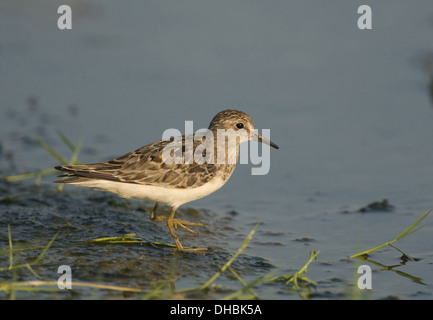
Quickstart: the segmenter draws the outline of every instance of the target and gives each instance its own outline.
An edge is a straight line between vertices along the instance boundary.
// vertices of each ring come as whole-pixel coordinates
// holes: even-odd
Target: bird
[[[178,251],[204,251],[208,248],[186,248],[182,245],[176,232],[178,226],[198,236],[198,233],[189,227],[206,225],[200,222],[190,222],[175,218],[176,211],[182,205],[206,196],[218,190],[228,181],[235,169],[239,156],[239,143],[252,140],[267,144],[276,149],[280,149],[276,144],[260,135],[254,128],[253,123],[249,115],[241,111],[229,109],[218,112],[213,118],[205,134],[186,135],[158,141],[144,146],[117,158],[99,163],[55,166],[54,168],[64,173],[54,183],[70,184],[114,193],[124,198],[132,198],[156,202],[150,214],[150,220],[166,223]],[[171,207],[171,211],[168,217],[157,215],[157,209],[161,202]],[[192,162],[191,155],[199,159]],[[221,132],[226,134],[224,137]]]

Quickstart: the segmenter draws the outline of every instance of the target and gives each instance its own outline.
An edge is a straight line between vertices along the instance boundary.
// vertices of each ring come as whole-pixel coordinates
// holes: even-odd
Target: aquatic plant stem
[[[260,224],[259,222],[248,235],[244,240],[238,250],[226,264],[222,267],[204,284],[200,287],[200,290],[206,290],[209,286],[212,283],[226,270],[239,255],[241,253],[245,250],[249,242],[252,238],[257,229]]]
[[[11,235],[10,226],[8,223],[8,232],[9,248],[10,248],[9,253],[9,259],[10,261],[9,270],[11,270],[13,266],[13,251],[12,240]]]
[[[370,253],[382,248],[386,246],[390,246],[397,250],[403,254],[410,259],[414,259],[395,247],[391,244],[419,230],[427,225],[427,224],[424,225],[415,229],[414,228],[424,219],[430,214],[432,210],[430,210],[401,233],[394,239],[390,241],[371,249],[355,254],[350,256],[350,258],[357,258],[361,256],[367,255]]]

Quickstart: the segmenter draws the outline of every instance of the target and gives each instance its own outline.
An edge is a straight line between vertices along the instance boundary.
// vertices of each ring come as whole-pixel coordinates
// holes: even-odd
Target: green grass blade
[[[260,299],[260,296],[251,288],[253,288],[262,283],[269,282],[270,277],[271,277],[279,270],[277,269],[273,270],[267,274],[254,280],[250,283],[248,284],[243,281],[231,267],[228,268],[237,279],[244,286],[241,289],[222,298],[221,299],[221,300],[244,299]],[[241,295],[248,291],[252,294],[249,296]]]
[[[126,234],[122,236],[108,237],[99,238],[95,239],[89,240],[89,242],[100,242],[104,243],[121,242],[129,242],[134,241],[142,243],[143,241],[138,237],[137,237],[135,233],[130,233],[132,234]]]
[[[4,178],[5,180],[10,182],[15,181],[23,180],[32,178],[44,175],[52,174],[56,172],[56,170],[52,168],[48,168],[50,169],[45,169],[34,172],[22,174],[20,175],[8,176]]]
[[[368,254],[382,248],[386,246],[390,246],[396,249],[397,248],[391,245],[393,243],[419,230],[427,225],[427,224],[420,227],[416,228],[418,224],[430,214],[432,210],[428,211],[428,212],[418,219],[410,226],[401,233],[394,239],[381,245],[371,249],[349,256],[349,258],[357,258]],[[411,258],[410,256],[401,251],[401,250],[397,249],[400,252],[409,258]]]
[[[253,287],[261,281],[256,281],[253,283],[249,285],[241,278],[233,268],[229,266],[228,269],[243,286],[243,288],[234,293],[229,295],[229,296],[222,298],[222,300],[230,300],[235,298],[246,291],[249,291],[255,299],[259,299],[259,295],[253,291]]]
[[[366,255],[377,250],[389,245],[389,244],[393,242],[387,242],[383,244],[374,248],[358,253],[350,256],[350,258],[354,258]]]
[[[75,148],[75,146],[66,136],[63,132],[58,129],[57,128],[56,132],[60,138],[71,151],[74,152]]]
[[[84,138],[80,138],[75,147],[69,139],[68,139],[60,131],[58,132],[61,138],[73,152],[73,154],[71,158],[68,163],[68,165],[80,164],[80,163],[77,158],[82,146],[83,142],[84,142]],[[60,192],[63,191],[64,185],[65,184],[59,184],[58,188],[56,189]],[[66,178],[61,178],[64,179]]]
[[[167,281],[161,283],[143,297],[142,300],[149,300],[153,298],[158,297],[158,295],[160,295],[161,290],[165,287],[166,287],[169,282]]]
[[[8,292],[13,291],[57,291],[59,290],[57,286],[58,285],[57,281],[48,281],[35,280],[31,281],[25,281],[19,282],[13,281],[10,283],[0,283],[0,291],[4,291]],[[78,287],[93,288],[109,290],[113,290],[125,292],[136,292],[140,293],[143,290],[136,288],[132,288],[116,286],[114,285],[100,284],[81,282],[71,282],[72,287]]]
[[[403,252],[403,251],[396,247],[391,244],[389,244],[389,246],[400,252],[402,255],[412,261],[415,261],[415,259],[407,254]]]
[[[319,254],[320,250],[316,251],[311,249],[310,253],[310,257],[309,259],[301,269],[294,273],[276,277],[268,279],[267,281],[270,282],[285,282],[285,284],[293,283],[293,289],[296,290],[300,290],[301,288],[299,284],[298,279],[310,283],[314,285],[317,283],[310,279],[305,276],[308,267],[313,260],[317,260],[317,255]]]
[[[30,264],[27,264],[25,265],[30,272],[36,277],[39,279],[43,280],[43,278],[37,274],[31,266]]]
[[[34,262],[34,264],[40,262],[45,254],[52,244],[56,238],[58,236],[59,232],[57,232],[50,241],[38,257]]]
[[[12,240],[11,235],[10,226],[8,223],[8,232],[9,248],[9,258],[10,262],[9,269],[12,269],[13,265],[13,251]]]
[[[80,163],[77,161],[78,155],[82,146],[83,142],[84,142],[84,138],[81,137],[77,143],[73,151],[73,154],[71,158],[68,163],[69,165],[78,164]]]
[[[306,273],[308,266],[313,260],[314,259],[318,260],[317,259],[317,255],[319,254],[320,250],[319,251],[311,250],[310,253],[310,257],[306,264],[296,273],[301,274],[302,274]]]
[[[34,173],[28,173],[24,174],[11,176],[7,176],[3,179],[10,182],[22,180],[32,178],[36,176],[36,174]]]
[[[215,281],[232,263],[239,255],[241,253],[245,250],[248,244],[252,238],[257,229],[260,224],[257,224],[244,240],[238,250],[227,263],[216,272],[206,283],[202,285],[200,289],[204,290],[209,287],[209,285]]]
[[[47,151],[62,164],[67,165],[68,163],[65,159],[41,139],[36,137],[36,141]]]
[[[412,233],[417,231],[425,226],[425,225],[420,227],[415,230],[413,230],[417,225],[431,213],[431,210],[425,214],[421,217],[405,230],[400,234],[396,237],[396,240],[399,240],[411,234]]]

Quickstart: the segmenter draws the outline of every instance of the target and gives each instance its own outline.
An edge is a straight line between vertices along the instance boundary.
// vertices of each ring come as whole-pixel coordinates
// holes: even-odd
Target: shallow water
[[[296,272],[308,261],[310,250],[320,250],[317,262],[310,264],[306,275],[317,283],[308,298],[340,299],[361,298],[431,299],[433,251],[431,216],[426,227],[394,244],[416,260],[407,262],[391,247],[371,255],[368,262],[346,258],[351,255],[391,240],[433,207],[433,110],[428,86],[432,76],[431,58],[433,50],[431,40],[433,7],[430,1],[419,1],[416,7],[402,1],[373,5],[373,30],[361,31],[356,28],[357,8],[353,4],[334,1],[321,4],[303,1],[268,5],[251,1],[246,5],[221,1],[211,4],[189,1],[182,4],[132,1],[126,6],[109,1],[73,2],[73,30],[61,31],[56,28],[56,4],[48,1],[35,6],[30,2],[3,1],[0,5],[0,177],[54,167],[59,163],[34,140],[39,137],[67,159],[71,153],[55,132],[59,128],[75,144],[81,135],[86,138],[78,159],[85,162],[104,161],[161,138],[165,128],[184,129],[184,120],[194,120],[194,129],[206,127],[214,114],[222,109],[234,106],[250,114],[257,129],[270,128],[271,138],[281,149],[271,151],[271,171],[265,176],[251,176],[251,164],[239,165],[230,181],[219,192],[184,206],[181,216],[208,224],[198,237],[183,236],[184,244],[212,247],[207,255],[175,254],[171,248],[132,244],[95,245],[87,240],[134,233],[145,241],[172,243],[166,226],[149,220],[150,203],[123,200],[109,194],[68,186],[60,194],[52,183],[54,175],[43,177],[40,186],[34,186],[34,179],[10,183],[0,181],[0,248],[8,248],[7,228],[10,224],[14,248],[44,247],[58,231],[59,234],[46,254],[48,261],[34,269],[44,279],[56,281],[59,264],[71,265],[73,280],[139,288],[146,293],[80,288],[67,292],[16,292],[16,298],[139,298],[167,280],[178,290],[202,285],[229,260],[255,225],[261,223],[247,249],[236,259],[233,267],[247,283],[279,267],[278,275]],[[253,290],[263,299],[295,299],[301,296],[283,284],[261,284]],[[242,287],[228,271],[215,282],[223,287],[198,297],[220,298]],[[356,291],[357,267],[363,263],[373,268],[372,290]],[[386,198],[393,207],[386,211],[359,212],[359,208]],[[17,251],[16,261],[33,262],[40,250]],[[38,279],[28,269],[19,270],[18,281]],[[9,266],[8,251],[1,251],[0,269]],[[12,273],[0,272],[0,281],[11,281]],[[6,202],[8,195],[19,195],[16,201]]]

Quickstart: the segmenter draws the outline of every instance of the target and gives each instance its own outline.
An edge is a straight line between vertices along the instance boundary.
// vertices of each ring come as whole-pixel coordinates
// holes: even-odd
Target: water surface
[[[39,188],[30,180],[0,184],[0,198],[19,193],[18,202],[0,204],[0,239],[2,248],[8,248],[7,225],[17,246],[45,246],[59,232],[46,257],[55,261],[39,266],[37,272],[46,279],[57,279],[56,267],[59,263],[71,265],[75,281],[88,281],[150,290],[171,278],[177,289],[198,286],[206,281],[230,258],[257,223],[261,223],[253,239],[234,267],[247,282],[278,268],[282,274],[299,270],[308,259],[310,250],[320,250],[318,261],[309,266],[307,276],[318,283],[309,298],[352,298],[357,277],[356,268],[361,262],[373,268],[373,290],[362,293],[361,298],[432,299],[432,229],[431,224],[395,245],[417,260],[405,262],[392,247],[371,256],[369,262],[354,261],[347,256],[391,240],[433,206],[433,112],[428,85],[433,73],[428,58],[433,51],[431,40],[433,7],[431,1],[379,3],[373,6],[373,30],[357,29],[357,5],[335,0],[321,4],[312,1],[270,2],[189,2],[131,1],[126,5],[114,1],[70,2],[73,12],[73,30],[57,30],[57,2],[42,3],[3,1],[0,5],[0,176],[15,175],[56,166],[58,162],[34,140],[38,136],[67,159],[71,153],[55,132],[59,128],[74,144],[82,136],[86,138],[78,159],[90,162],[107,160],[159,139],[167,128],[184,129],[184,120],[193,120],[195,129],[207,127],[213,115],[224,108],[237,108],[250,114],[257,129],[271,129],[271,139],[281,147],[271,151],[271,170],[266,176],[251,176],[251,164],[239,165],[229,182],[218,192],[185,206],[184,216],[209,224],[198,236],[181,239],[188,244],[215,248],[205,256],[174,254],[170,248],[156,248],[145,245],[97,245],[87,243],[90,239],[134,233],[146,241],[171,242],[170,236],[164,225],[151,222],[148,217],[151,204],[134,201],[126,203],[112,195],[67,186],[62,193],[55,192],[54,175],[43,177]],[[34,293],[61,298],[123,298],[125,293],[82,289],[73,293]],[[280,285],[260,285],[255,291],[264,299],[293,299],[300,295]],[[393,209],[385,211],[359,212],[360,208],[387,198]],[[229,292],[239,287],[239,282],[228,273],[219,280]],[[24,261],[32,261],[41,251],[32,250],[19,253]],[[36,279],[32,273],[20,270],[18,280]],[[0,268],[8,266],[9,255],[1,255]],[[1,281],[11,281],[11,272],[1,272]],[[20,292],[17,298],[28,298],[29,294]],[[225,296],[211,292],[212,299]],[[187,214],[191,207],[197,215]],[[140,294],[125,296],[138,299]]]

